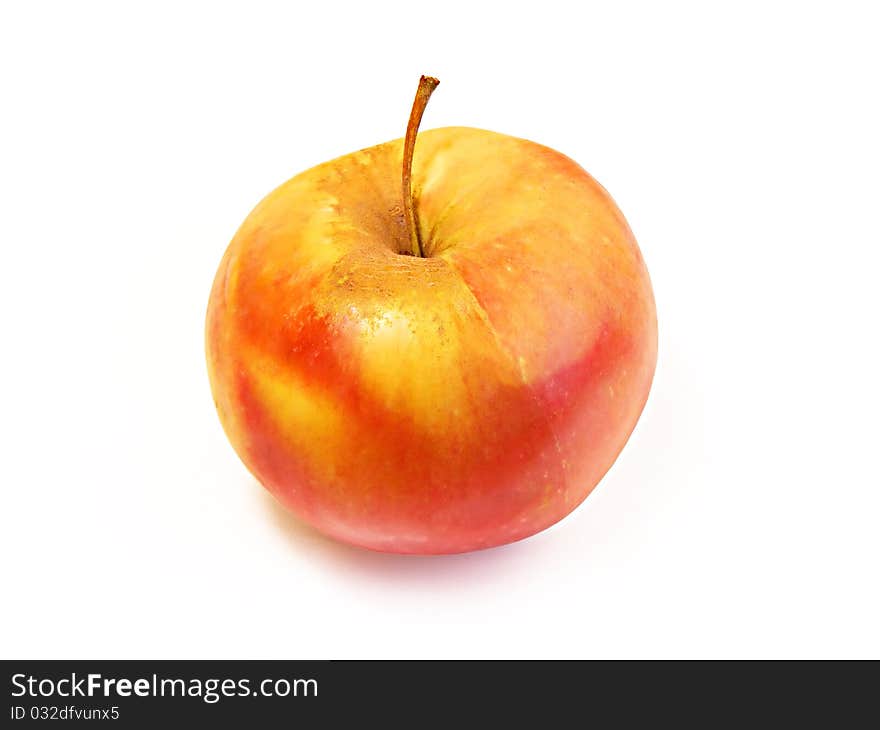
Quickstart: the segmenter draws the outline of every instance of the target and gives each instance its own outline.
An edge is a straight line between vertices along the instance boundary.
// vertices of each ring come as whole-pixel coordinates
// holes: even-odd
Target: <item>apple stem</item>
[[[419,233],[414,204],[412,188],[412,165],[414,149],[419,126],[430,96],[439,84],[439,80],[434,77],[421,76],[407,127],[404,148],[402,182],[404,212],[410,236],[410,247],[413,256],[424,257],[424,253]]]

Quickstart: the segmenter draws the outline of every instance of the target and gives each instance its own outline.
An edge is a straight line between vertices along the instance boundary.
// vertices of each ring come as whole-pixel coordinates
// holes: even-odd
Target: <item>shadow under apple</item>
[[[448,555],[406,555],[377,552],[336,541],[313,528],[282,506],[271,494],[255,483],[255,487],[271,522],[285,537],[291,548],[322,560],[335,568],[365,574],[385,580],[412,582],[460,582],[471,580],[478,582],[498,577],[500,573],[520,560],[527,553],[534,555],[537,543],[542,542],[540,534],[515,543],[473,552]],[[526,548],[525,542],[532,543]]]

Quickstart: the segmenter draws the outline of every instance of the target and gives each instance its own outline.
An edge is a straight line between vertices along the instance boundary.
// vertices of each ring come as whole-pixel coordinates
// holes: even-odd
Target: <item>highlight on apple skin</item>
[[[248,469],[280,502],[320,531],[339,540],[379,551],[421,554],[457,553],[496,546],[531,536],[563,518],[586,498],[622,450],[646,402],[658,356],[656,314],[649,276],[633,234],[608,193],[573,160],[541,144],[483,130],[449,127],[416,133],[430,89],[422,79],[405,140],[396,140],[350,154],[303,172],[270,193],[243,222],[222,259],[210,294],[206,327],[207,368],[218,413],[229,440]]]

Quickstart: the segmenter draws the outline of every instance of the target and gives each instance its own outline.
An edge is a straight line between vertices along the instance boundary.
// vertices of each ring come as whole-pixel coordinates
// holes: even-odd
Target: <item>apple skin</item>
[[[528,537],[559,521],[585,499],[622,450],[646,402],[656,363],[657,331],[653,294],[642,256],[623,216],[605,190],[571,159],[537,143],[482,130],[453,126],[419,133],[412,180],[425,258],[397,253],[410,249],[400,190],[403,139],[378,145],[314,167],[283,184],[258,204],[237,232],[220,264],[210,297],[206,330],[207,360],[214,400],[225,432],[244,464],[280,502],[320,531],[339,540],[379,551],[422,554],[456,553],[491,547]]]

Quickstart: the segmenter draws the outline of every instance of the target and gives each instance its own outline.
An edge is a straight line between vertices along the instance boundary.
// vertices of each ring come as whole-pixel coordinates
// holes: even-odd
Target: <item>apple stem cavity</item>
[[[422,75],[420,79],[407,127],[404,148],[402,182],[404,213],[410,237],[410,247],[412,255],[418,257],[425,257],[416,217],[412,187],[412,167],[413,155],[419,126],[430,96],[439,84],[439,79]]]

